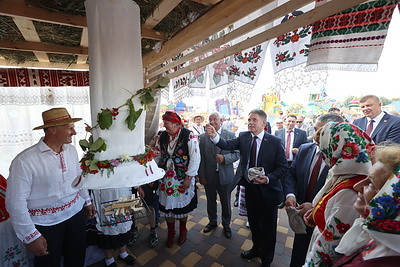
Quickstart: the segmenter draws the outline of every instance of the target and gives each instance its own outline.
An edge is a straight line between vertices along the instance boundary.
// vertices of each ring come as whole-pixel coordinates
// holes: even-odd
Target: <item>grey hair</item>
[[[215,115],[219,118],[221,119],[222,117],[220,113],[216,111],[212,112],[209,116],[209,117],[213,115]]]
[[[267,119],[267,115],[263,110],[259,109],[254,109],[250,111],[249,114],[249,115],[254,114],[258,114],[261,118],[261,119],[266,121]]]
[[[325,114],[324,114],[318,117],[317,120],[318,121],[322,123],[335,122],[344,122],[344,119],[340,116],[335,114],[329,113]]]

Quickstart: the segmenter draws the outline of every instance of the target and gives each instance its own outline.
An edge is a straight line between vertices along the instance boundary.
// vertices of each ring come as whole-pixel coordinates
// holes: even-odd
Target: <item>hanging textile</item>
[[[270,48],[271,57],[271,61],[273,66],[274,74],[286,68],[293,67],[306,62],[307,61],[308,49],[311,38],[311,25],[306,25],[306,26],[299,28],[287,33],[280,36],[271,41]],[[291,19],[300,15],[312,9],[315,5],[315,3],[311,3],[300,9],[292,12],[279,19],[274,22],[274,26],[279,24],[284,23]],[[289,0],[280,0],[279,5],[285,4]]]
[[[89,103],[89,87],[3,87],[0,88],[1,96],[0,101],[0,105],[57,105],[70,104],[83,105]]]
[[[305,63],[294,67],[285,69],[275,74],[274,79],[275,77],[275,89],[279,92],[284,92],[288,90],[295,90],[295,89],[299,90],[312,84],[315,86],[319,84],[326,84],[328,77],[328,70],[318,70],[307,72],[305,72]]]
[[[18,87],[41,86],[49,86],[53,87],[66,86],[89,86],[89,71],[76,71],[60,70],[38,69],[10,68],[0,68],[0,87]]]
[[[329,69],[360,71],[376,71],[388,29],[394,9],[399,0],[377,0],[375,1],[368,1],[322,20],[318,21],[313,24],[312,36],[306,70]],[[321,5],[331,0],[319,0],[316,5]]]

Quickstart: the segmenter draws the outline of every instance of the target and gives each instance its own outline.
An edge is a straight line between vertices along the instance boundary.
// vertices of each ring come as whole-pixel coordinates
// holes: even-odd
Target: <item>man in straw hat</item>
[[[200,115],[195,115],[193,118],[193,119],[194,124],[192,126],[192,130],[194,134],[199,136],[205,132],[205,126],[202,125],[203,121],[204,121],[204,117]]]
[[[33,130],[44,129],[45,136],[36,144],[24,150],[12,161],[8,181],[8,191],[6,203],[12,223],[17,235],[26,245],[28,250],[35,255],[35,266],[59,266],[62,255],[64,259],[64,266],[84,266],[86,244],[85,239],[86,217],[93,218],[95,211],[88,194],[87,190],[72,189],[71,183],[81,172],[76,149],[71,144],[73,135],[77,135],[73,124],[82,118],[71,118],[66,108],[53,108],[42,113],[43,124]]]

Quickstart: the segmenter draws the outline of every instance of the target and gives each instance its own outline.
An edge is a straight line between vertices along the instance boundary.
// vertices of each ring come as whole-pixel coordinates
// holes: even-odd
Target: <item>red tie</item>
[[[285,154],[287,159],[291,158],[290,157],[290,152],[291,136],[291,132],[293,131],[288,131],[288,133],[286,141]]]
[[[255,136],[254,135],[253,140],[250,153],[249,168],[256,167],[256,160],[257,144],[257,136]]]
[[[373,129],[373,126],[374,120],[371,119],[366,129],[366,133],[369,135],[370,135]]]
[[[310,178],[306,192],[305,198],[305,202],[311,202],[312,200],[312,194],[317,183],[318,178],[321,166],[322,160],[322,155],[320,151],[316,156],[318,157],[316,161],[312,170]]]

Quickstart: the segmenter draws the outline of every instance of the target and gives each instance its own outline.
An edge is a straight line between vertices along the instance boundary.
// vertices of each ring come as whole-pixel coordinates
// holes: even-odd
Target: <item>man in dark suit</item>
[[[320,156],[320,151],[316,143],[306,143],[300,146],[299,150],[290,168],[285,180],[284,191],[286,195],[286,199],[285,203],[287,207],[296,207],[296,203],[302,204],[297,207],[297,209],[301,209],[300,215],[302,216],[306,211],[312,208],[311,204],[312,200],[325,183],[326,176],[327,176],[329,167],[322,161],[318,161],[318,157]],[[295,234],[292,252],[290,267],[299,267],[304,264],[308,247],[314,227],[306,227],[307,234]],[[327,113],[318,117],[315,126],[316,130],[322,127],[328,122],[343,122],[343,118],[335,114],[331,114]],[[316,181],[311,182],[314,168],[316,168]]]
[[[217,192],[220,198],[222,213],[222,223],[224,230],[224,234],[227,238],[231,238],[232,232],[230,228],[231,216],[231,185],[234,175],[233,163],[239,159],[239,150],[222,150],[215,145],[206,134],[201,134],[199,144],[201,156],[201,161],[198,172],[200,183],[204,185],[207,199],[207,210],[209,222],[202,232],[207,233],[217,226]],[[215,129],[222,139],[228,140],[235,138],[235,133],[221,127],[222,122],[220,114],[217,112],[213,112],[209,117],[209,122]]]
[[[288,162],[289,162],[289,167],[293,160],[301,144],[307,143],[307,133],[303,130],[295,128],[297,117],[294,115],[288,115],[284,121],[285,125],[284,129],[277,130],[274,135],[280,138],[285,150],[285,154]]]
[[[249,113],[248,124],[249,131],[241,132],[238,137],[230,140],[225,140],[219,136],[211,125],[206,125],[206,133],[211,137],[213,142],[222,149],[229,150],[239,149],[240,153],[240,163],[236,173],[241,176],[241,182],[245,187],[247,212],[252,236],[253,246],[250,250],[241,252],[241,258],[250,259],[256,257],[260,257],[262,261],[262,266],[269,266],[273,260],[276,240],[277,216],[277,206],[283,198],[280,178],[287,173],[287,162],[283,148],[280,139],[264,131],[266,123],[267,116],[265,112],[261,110],[254,110]],[[252,167],[263,167],[266,175],[261,175],[249,182],[248,175],[248,169]]]
[[[385,112],[381,109],[382,104],[377,96],[373,95],[367,95],[362,97],[360,101],[360,106],[363,113],[365,117],[355,120],[353,124],[356,125],[368,133],[376,144],[378,144],[384,141],[391,141],[396,143],[400,143],[400,118],[396,116],[391,115]]]

